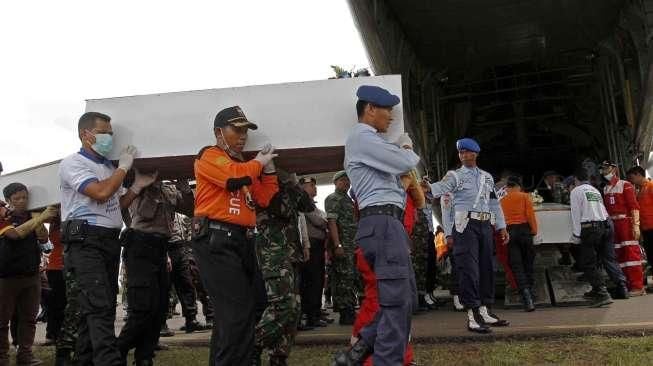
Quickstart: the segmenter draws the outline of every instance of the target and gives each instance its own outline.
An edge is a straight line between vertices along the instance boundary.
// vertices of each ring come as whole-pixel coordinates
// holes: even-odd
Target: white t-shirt
[[[570,194],[571,215],[572,221],[573,233],[576,237],[580,237],[581,229],[581,223],[595,221],[604,221],[608,219],[608,214],[604,205],[602,196],[598,190],[589,184],[585,183],[574,188]]]
[[[120,197],[126,193],[126,189],[122,187],[111,197],[105,203],[96,201],[82,193],[86,186],[90,183],[104,180],[108,178],[114,173],[115,169],[109,160],[92,155],[82,149],[78,152],[63,159],[60,164],[59,170],[61,197],[61,206],[62,220],[79,219],[87,220],[89,224],[109,228],[121,228],[123,223],[119,201]]]

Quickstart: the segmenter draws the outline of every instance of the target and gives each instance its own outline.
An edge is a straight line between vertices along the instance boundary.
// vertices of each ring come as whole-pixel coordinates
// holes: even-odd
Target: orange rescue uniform
[[[214,146],[205,149],[199,158],[195,160],[194,167],[196,182],[195,209],[194,216],[205,216],[212,220],[253,228],[256,223],[256,214],[255,210],[247,206],[245,193],[243,188],[230,193],[227,188],[227,180],[247,177],[251,178],[252,183],[248,188],[255,203],[261,207],[267,207],[271,199],[278,191],[277,175],[262,175],[263,165],[254,159],[247,162],[239,162],[230,157],[226,151]]]
[[[637,198],[639,204],[640,220],[640,227],[642,231],[653,230],[653,181],[646,180],[639,191]]]
[[[531,234],[536,235],[538,230],[537,222],[532,203],[529,193],[519,192],[510,192],[504,197],[500,201],[502,209],[504,214],[506,225],[511,225],[529,223]]]

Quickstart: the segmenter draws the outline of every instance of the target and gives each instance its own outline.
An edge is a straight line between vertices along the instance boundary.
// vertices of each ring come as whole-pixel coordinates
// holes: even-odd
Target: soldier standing
[[[430,185],[424,184],[425,189],[430,190],[436,198],[448,193],[453,193],[454,228],[453,233],[453,253],[459,279],[460,300],[468,311],[468,330],[481,333],[491,333],[490,326],[507,326],[508,322],[500,319],[490,312],[489,306],[494,303],[494,278],[493,261],[494,245],[493,232],[490,220],[493,213],[496,220],[496,227],[505,246],[509,239],[503,214],[497,198],[493,179],[491,175],[477,167],[476,161],[480,148],[477,142],[468,137],[457,141],[456,146],[462,167],[454,171],[449,171],[441,181]]]
[[[316,207],[307,193],[287,176],[279,177],[279,191],[271,200],[268,207],[258,211],[256,245],[262,276],[264,280],[268,303],[256,328],[256,362],[260,364],[260,353],[264,348],[270,351],[270,365],[286,365],[290,350],[296,334],[298,321],[301,313],[297,280],[299,267],[298,263],[303,261],[303,251],[299,242],[298,220],[300,212],[312,212]]]
[[[339,325],[353,325],[355,318],[355,311],[356,295],[354,291],[356,278],[356,274],[354,258],[355,244],[354,238],[356,234],[357,226],[353,201],[348,194],[350,187],[350,182],[345,171],[341,171],[334,174],[333,181],[336,188],[334,193],[330,194],[325,201],[329,232],[334,250],[334,255],[332,259],[332,275],[330,279],[332,286],[332,294],[334,306],[334,311],[340,312]]]
[[[176,211],[190,215],[193,209],[193,194],[187,184],[179,183],[175,186],[159,181],[144,188],[128,209],[131,217],[130,227],[125,233],[125,264],[129,273],[128,292],[129,316],[118,337],[118,345],[124,360],[130,348],[135,348],[134,358],[137,366],[153,365],[154,350],[157,344],[162,322],[166,319],[168,302],[170,265],[167,253],[168,242],[171,236]],[[156,173],[149,176],[152,181],[156,179]],[[137,170],[135,180],[141,179]]]
[[[182,214],[176,213],[172,225],[172,234],[168,244],[168,255],[170,258],[172,267],[170,273],[171,281],[174,286],[177,296],[182,306],[182,314],[185,319],[185,325],[180,329],[187,333],[191,333],[195,331],[208,329],[205,325],[201,324],[196,320],[197,312],[197,297],[193,282],[191,270],[190,246],[191,232],[191,218]],[[207,322],[212,321],[212,311],[210,311],[208,316],[206,315],[208,308],[204,310]]]

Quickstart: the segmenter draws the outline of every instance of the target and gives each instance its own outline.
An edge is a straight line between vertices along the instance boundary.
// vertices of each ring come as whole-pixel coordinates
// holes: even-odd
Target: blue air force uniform
[[[493,178],[490,174],[477,167],[469,168],[464,166],[456,170],[448,172],[442,180],[431,185],[431,190],[434,197],[439,197],[446,194],[453,194],[453,223],[452,234],[454,242],[453,251],[458,279],[460,301],[467,308],[470,319],[468,326],[471,331],[489,332],[488,325],[508,325],[489,312],[487,306],[494,303],[495,287],[493,266],[494,238],[492,226],[490,219],[494,217],[496,230],[503,230],[506,226],[502,210],[497,197]],[[457,141],[457,149],[471,151],[476,153],[480,152],[480,147],[474,140],[466,138]]]

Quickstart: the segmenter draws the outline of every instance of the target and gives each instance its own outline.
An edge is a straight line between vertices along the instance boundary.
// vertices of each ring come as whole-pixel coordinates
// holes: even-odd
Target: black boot
[[[307,325],[315,328],[322,327],[326,327],[327,325],[328,324],[319,317],[315,316],[309,316],[307,320]]]
[[[287,358],[286,356],[276,355],[271,355],[269,359],[269,365],[272,366],[287,366]]]
[[[365,360],[372,352],[372,348],[365,343],[365,341],[361,338],[347,351],[340,351],[336,353],[332,366],[357,366],[362,365]]]
[[[340,315],[339,324],[342,325],[353,325],[354,323],[355,318],[353,310],[349,309],[345,310],[340,311]]]
[[[184,326],[179,329],[186,332],[184,333],[192,333],[196,331],[206,330],[207,328],[206,326],[201,324],[194,318],[187,318]]]
[[[596,308],[608,305],[612,303],[613,303],[613,301],[609,294],[605,288],[606,287],[601,287],[603,288],[597,288],[595,297],[592,300],[589,306],[589,307]]]
[[[252,359],[251,366],[260,366],[262,365],[261,361],[262,349],[258,347],[255,346],[254,351],[252,355]]]
[[[146,360],[136,360],[135,362],[135,366],[153,366],[154,364],[152,359],[148,359]]]
[[[58,349],[56,352],[55,357],[55,361],[54,366],[72,366],[74,365],[70,350]]]
[[[615,290],[615,299],[627,299],[629,298],[629,294],[628,289],[625,283],[621,283],[619,284],[618,284]]]
[[[535,307],[533,301],[532,296],[529,290],[529,289],[526,288],[521,291],[522,302],[524,307],[524,311],[529,312],[535,311]]]

